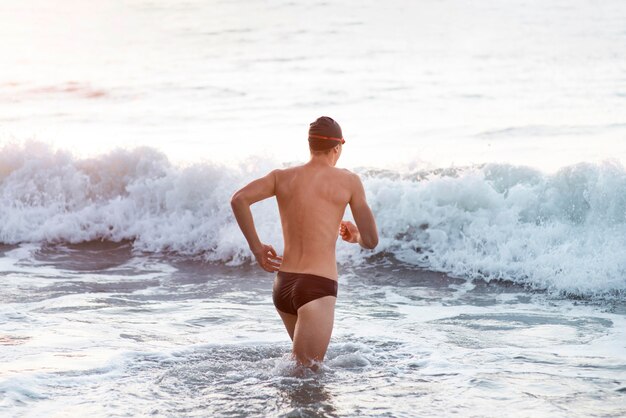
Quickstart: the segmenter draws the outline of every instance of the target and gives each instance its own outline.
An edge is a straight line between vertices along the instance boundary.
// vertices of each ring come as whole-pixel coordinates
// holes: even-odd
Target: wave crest
[[[532,287],[580,295],[626,294],[626,171],[619,163],[608,162],[601,164],[582,164],[566,167],[551,176],[526,167],[498,164],[407,173],[359,169],[380,230],[380,243],[376,251],[390,253],[402,261],[465,278],[506,279]],[[200,255],[210,261],[237,265],[250,259],[247,245],[232,216],[229,203],[232,193],[248,181],[269,171],[276,163],[265,160],[250,160],[234,168],[208,162],[185,167],[172,167],[165,155],[153,149],[117,150],[95,158],[79,159],[64,151],[56,151],[35,142],[19,146],[5,146],[0,153],[0,241],[7,244],[30,242],[81,242],[97,240],[132,240],[134,248],[141,251]],[[282,239],[275,201],[265,201],[253,206],[256,225],[262,238],[280,248]],[[362,264],[370,253],[341,244],[339,262]]]

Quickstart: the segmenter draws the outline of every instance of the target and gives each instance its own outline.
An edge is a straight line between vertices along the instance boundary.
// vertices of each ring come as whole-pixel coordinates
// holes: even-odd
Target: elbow
[[[374,237],[366,240],[363,240],[363,247],[367,249],[372,250],[378,245],[378,237]]]
[[[240,192],[239,191],[235,193],[234,193],[230,200],[231,208],[235,209],[236,207],[242,205],[240,204],[244,203],[244,198]]]

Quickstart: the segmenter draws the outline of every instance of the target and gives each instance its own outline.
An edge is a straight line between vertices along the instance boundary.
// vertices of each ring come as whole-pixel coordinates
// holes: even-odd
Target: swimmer
[[[236,219],[259,266],[267,272],[277,272],[273,286],[273,302],[293,343],[292,354],[298,364],[315,368],[315,364],[323,361],[331,338],[338,285],[338,276],[335,251],[338,234],[345,241],[358,244],[365,249],[374,249],[378,242],[378,234],[373,214],[367,203],[364,189],[359,176],[347,170],[335,167],[345,142],[339,124],[330,117],[320,117],[310,125],[308,138],[310,154],[310,161],[303,165],[284,169],[277,169],[245,186],[232,196],[231,205]],[[281,258],[271,245],[262,243],[255,228],[250,206],[255,203],[274,196],[277,200],[284,239],[284,252]],[[348,204],[356,224],[341,220]]]

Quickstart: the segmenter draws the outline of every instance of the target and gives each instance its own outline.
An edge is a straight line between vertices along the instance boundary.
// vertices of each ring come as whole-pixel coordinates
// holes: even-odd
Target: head
[[[310,124],[309,133],[309,148],[312,156],[332,158],[333,164],[337,162],[342,150],[342,146],[345,141],[343,137],[341,128],[338,123],[331,118],[326,116],[322,116]]]

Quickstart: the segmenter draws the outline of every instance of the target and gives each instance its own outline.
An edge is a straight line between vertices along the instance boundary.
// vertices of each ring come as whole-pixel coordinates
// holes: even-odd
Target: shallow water
[[[341,274],[334,335],[321,372],[296,370],[289,356],[289,340],[271,303],[271,276],[250,267],[225,267],[173,256],[134,253],[129,243],[92,243],[60,246],[21,245],[3,247],[0,316],[0,413],[9,416],[350,416],[501,416],[503,409],[511,416],[620,416],[626,413],[626,310],[622,303],[561,299],[506,283],[472,283],[393,262],[358,269],[345,266]]]

